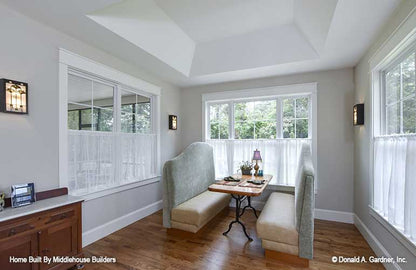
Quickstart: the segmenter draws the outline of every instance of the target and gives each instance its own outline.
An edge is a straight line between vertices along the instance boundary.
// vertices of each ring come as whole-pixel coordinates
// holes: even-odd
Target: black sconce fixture
[[[364,125],[364,104],[356,104],[353,108],[353,122],[354,126],[363,125]]]
[[[21,82],[5,79],[0,79],[0,110],[1,112],[21,114],[28,114],[28,83]]]
[[[175,115],[169,115],[169,129],[172,130],[177,130],[177,116]]]

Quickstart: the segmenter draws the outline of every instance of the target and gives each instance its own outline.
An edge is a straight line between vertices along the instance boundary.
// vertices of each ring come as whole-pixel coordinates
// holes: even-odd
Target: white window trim
[[[161,88],[138,78],[134,77],[102,64],[64,49],[60,48],[59,51],[59,183],[60,187],[68,187],[68,181],[67,177],[68,173],[68,138],[67,117],[68,81],[68,75],[70,70],[79,70],[80,72],[103,78],[108,79],[127,88],[138,89],[134,92],[152,97],[152,131],[157,137],[157,170],[158,174],[156,178],[142,180],[96,192],[90,193],[84,196],[86,200],[90,200],[111,194],[149,184],[160,180],[161,170],[160,133],[160,102]]]
[[[369,209],[370,215],[384,227],[401,243],[414,254],[416,254],[416,248],[413,244],[409,245],[410,240],[408,239],[383,217],[373,209],[374,195],[374,140],[376,136],[383,136],[384,132],[383,127],[384,108],[383,94],[379,89],[383,89],[383,80],[382,71],[408,51],[407,49],[411,47],[416,41],[416,28],[413,26],[416,25],[416,7],[408,15],[369,59],[369,69],[371,89],[370,93],[370,97],[368,106],[371,112],[369,136],[370,136],[369,162],[370,166],[369,179],[369,192],[370,202]],[[360,100],[361,104],[365,100]]]
[[[376,220],[384,227],[401,243],[414,255],[416,256],[416,247],[415,243],[411,241],[408,237],[406,237],[400,229],[393,225],[389,223],[389,221],[381,215],[370,205],[369,206],[369,211],[371,216]]]
[[[255,100],[279,98],[283,96],[285,97],[305,95],[310,95],[310,101],[309,112],[311,116],[310,118],[312,123],[309,136],[312,140],[312,159],[315,170],[315,179],[318,179],[317,144],[317,82],[312,82],[310,83],[298,84],[257,88],[238,90],[208,93],[202,95],[202,138],[204,142],[209,138],[208,135],[207,123],[209,123],[209,105],[217,103],[224,103],[231,100],[234,101],[240,101]],[[318,186],[318,181],[315,181],[315,194],[317,194]],[[230,127],[232,133],[234,127]]]

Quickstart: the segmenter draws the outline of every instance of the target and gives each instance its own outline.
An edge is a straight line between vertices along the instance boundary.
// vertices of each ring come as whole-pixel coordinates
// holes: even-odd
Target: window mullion
[[[209,139],[211,139],[211,125],[210,110],[211,106],[207,103],[205,104],[206,108],[206,112],[207,112],[205,116],[206,125],[207,127],[205,131],[205,141]]]
[[[403,133],[403,65],[401,62],[400,67],[400,133]]]
[[[297,138],[297,115],[296,110],[297,104],[297,100],[295,97],[294,102],[294,108],[293,106],[294,112],[294,120],[295,124],[294,131],[294,138]]]
[[[235,102],[231,101],[228,103],[229,109],[229,138],[231,139],[235,139],[235,134],[234,123],[235,119],[234,114],[234,103]]]
[[[283,114],[282,110],[283,110],[282,100],[281,98],[277,98],[276,101],[276,120],[277,118],[276,125],[276,137],[279,138],[283,138]]]
[[[113,96],[114,94],[113,107],[114,107],[113,116],[115,124],[113,127],[113,132],[121,132],[121,90],[119,86],[117,85],[112,89],[114,89]]]
[[[93,122],[94,118],[94,82],[95,81],[91,80],[91,131],[94,131],[94,120]]]
[[[312,138],[312,119],[311,121],[312,117],[312,105],[311,96],[309,96],[308,99],[308,119],[307,117],[308,125],[308,138]]]

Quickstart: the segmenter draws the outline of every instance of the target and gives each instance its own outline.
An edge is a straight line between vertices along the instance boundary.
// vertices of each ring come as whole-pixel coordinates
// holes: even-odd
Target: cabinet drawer
[[[17,224],[11,224],[0,229],[0,240],[24,233],[25,232],[32,230],[36,227],[33,221],[31,220],[26,221],[28,222],[15,223]]]
[[[49,215],[44,218],[46,226],[47,225],[52,224],[59,221],[65,220],[69,220],[75,217],[76,216],[75,209],[73,208],[65,208],[67,209],[62,209],[59,211],[54,212],[47,214]]]

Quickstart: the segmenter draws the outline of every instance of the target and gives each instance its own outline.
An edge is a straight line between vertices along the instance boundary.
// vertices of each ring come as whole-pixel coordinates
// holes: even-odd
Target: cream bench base
[[[171,224],[172,228],[193,233],[196,233],[225,208],[229,206],[231,196],[229,194],[207,191],[202,193],[173,208],[171,212]]]
[[[295,218],[295,196],[291,194],[273,192],[270,196],[264,207],[256,224],[257,233],[258,237],[262,239],[262,245],[265,250],[265,256],[269,258],[277,259],[284,262],[301,266],[309,266],[309,260],[307,259],[298,257],[299,253],[298,243],[299,241],[299,235],[296,229]]]

